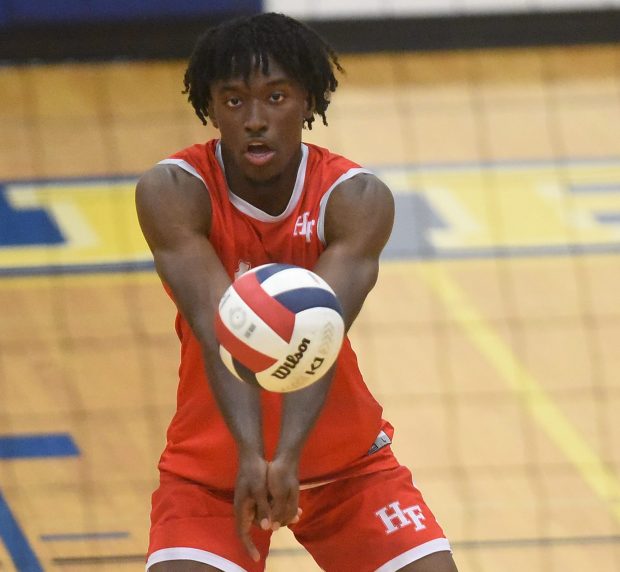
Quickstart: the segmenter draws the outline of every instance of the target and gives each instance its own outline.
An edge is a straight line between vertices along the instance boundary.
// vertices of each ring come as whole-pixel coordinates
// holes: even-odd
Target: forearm
[[[222,415],[238,446],[240,454],[249,453],[263,454],[262,427],[260,396],[260,390],[246,383],[241,382],[237,379],[226,369],[218,355],[211,348],[203,352],[206,366],[206,371],[212,391]]]
[[[306,441],[325,403],[333,378],[335,367],[333,367],[322,379],[301,390],[287,393],[284,398],[282,420],[276,458],[284,458],[288,462],[298,464],[305,441]]]
[[[336,247],[331,250],[324,252],[313,270],[331,286],[342,306],[345,331],[349,330],[359,313],[368,294],[376,282],[378,275],[378,262],[373,259],[357,259],[356,264],[344,274],[341,269],[346,266],[347,255],[340,248]]]
[[[199,273],[190,277],[182,272],[183,268],[200,268],[207,265],[201,252],[194,258],[178,256],[172,261],[167,261],[166,267],[167,271],[163,277],[171,287],[178,307],[188,323],[201,347],[208,381],[223,417],[227,425],[239,447],[239,453],[250,452],[263,455],[260,397],[257,389],[236,379],[223,364],[219,355],[219,347],[214,330],[214,320],[221,297],[230,284],[230,279],[223,270],[212,262],[210,275]]]
[[[261,410],[259,389],[236,379],[223,364],[219,354],[219,346],[214,333],[212,325],[214,317],[210,311],[199,318],[200,322],[194,325],[196,331],[202,347],[206,373],[211,389],[226,423],[234,438],[239,448],[239,453],[252,452],[263,455]]]

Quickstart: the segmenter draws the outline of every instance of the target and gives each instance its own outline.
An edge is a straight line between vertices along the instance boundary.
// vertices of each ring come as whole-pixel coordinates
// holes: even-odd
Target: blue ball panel
[[[324,289],[308,287],[285,291],[273,297],[292,312],[295,313],[315,307],[321,307],[330,308],[336,311],[342,316],[342,308],[337,298],[330,292]]]
[[[256,276],[259,283],[261,283],[273,275],[283,270],[291,268],[296,268],[296,266],[288,264],[272,264],[260,270],[256,271]]]

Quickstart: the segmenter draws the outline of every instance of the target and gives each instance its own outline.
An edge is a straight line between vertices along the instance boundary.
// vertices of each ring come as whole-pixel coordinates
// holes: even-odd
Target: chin
[[[272,183],[276,181],[280,178],[282,174],[282,170],[270,169],[258,169],[251,172],[245,172],[244,174],[247,181],[256,185],[264,185]]]

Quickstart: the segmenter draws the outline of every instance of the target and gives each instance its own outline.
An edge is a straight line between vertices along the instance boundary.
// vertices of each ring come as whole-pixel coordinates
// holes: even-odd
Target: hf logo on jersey
[[[305,236],[306,242],[310,242],[314,227],[316,223],[315,219],[309,220],[310,213],[307,211],[298,217],[294,227],[293,236]]]
[[[400,529],[413,524],[416,531],[424,530],[427,526],[422,522],[426,519],[419,505],[415,505],[404,508],[400,508],[400,503],[398,501],[390,503],[388,506],[377,511],[375,515],[380,518],[386,529],[386,534],[394,533]]]

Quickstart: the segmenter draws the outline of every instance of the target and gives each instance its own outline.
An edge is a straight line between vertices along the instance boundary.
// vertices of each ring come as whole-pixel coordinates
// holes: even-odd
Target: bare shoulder
[[[328,242],[345,234],[349,234],[354,231],[359,230],[370,235],[377,234],[387,237],[391,231],[394,217],[394,199],[392,193],[386,184],[373,174],[361,173],[341,183],[333,190],[326,206],[325,219],[325,237]]]
[[[379,204],[384,203],[389,204],[393,204],[393,196],[388,186],[375,175],[370,173],[360,173],[339,184],[332,193],[334,198],[343,202],[352,201],[356,203],[360,203],[364,206],[369,203],[374,204]]]
[[[139,198],[145,200],[153,200],[158,197],[161,199],[168,197],[175,197],[179,199],[192,200],[206,197],[208,200],[208,194],[202,181],[179,167],[171,164],[166,164],[155,166],[143,174],[138,181],[136,188],[136,193]]]
[[[211,206],[209,194],[203,182],[199,179],[175,165],[156,165],[141,176],[136,187],[136,206],[139,220],[147,239],[155,227],[183,226],[208,233],[211,216]]]

